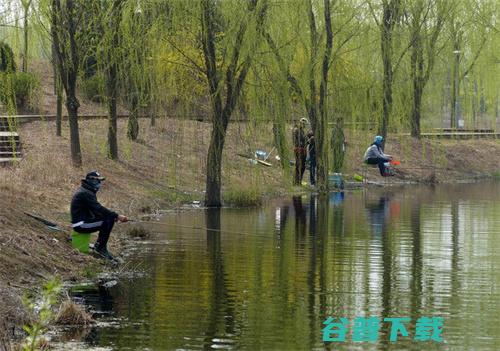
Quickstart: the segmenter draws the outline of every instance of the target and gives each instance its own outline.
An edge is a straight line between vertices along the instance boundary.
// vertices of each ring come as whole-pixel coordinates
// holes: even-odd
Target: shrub
[[[55,323],[60,325],[83,326],[87,326],[93,323],[92,317],[87,313],[83,307],[77,304],[70,300],[67,300],[61,304],[58,312],[55,318]]]
[[[36,100],[36,96],[39,91],[40,87],[40,82],[32,73],[19,72],[15,74],[14,84],[14,88],[16,100],[16,106],[21,107],[33,106]]]
[[[104,101],[103,93],[104,85],[104,77],[100,74],[96,74],[91,77],[87,79],[81,80],[81,89],[84,96],[89,100],[95,102],[100,103]]]
[[[2,103],[7,106],[12,106],[14,102],[16,107],[35,107],[40,87],[40,83],[36,76],[30,73],[20,72],[11,73],[4,72],[6,73],[0,73],[0,86],[1,92],[0,98]]]
[[[224,203],[230,206],[237,207],[254,207],[262,205],[263,199],[262,194],[258,190],[250,188],[246,189],[242,189],[230,190],[226,191],[223,195]]]
[[[150,237],[151,233],[149,230],[141,226],[135,226],[131,228],[130,228],[127,233],[128,235],[129,236],[136,239],[145,239]]]
[[[45,284],[42,291],[41,301],[35,303],[35,301],[26,297],[24,299],[25,305],[35,317],[32,323],[23,327],[26,333],[28,334],[22,346],[22,351],[30,351],[39,350],[41,346],[46,344],[44,341],[43,334],[47,331],[49,324],[53,317],[52,309],[56,302],[62,287],[60,280],[58,278],[54,278]]]
[[[5,72],[12,72],[16,71],[16,67],[13,52],[11,48],[8,44],[4,42],[0,42],[0,71]]]

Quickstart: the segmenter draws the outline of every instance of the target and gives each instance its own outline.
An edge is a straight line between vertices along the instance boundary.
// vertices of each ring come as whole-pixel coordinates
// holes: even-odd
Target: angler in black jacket
[[[74,230],[80,233],[91,233],[99,231],[98,237],[94,247],[94,250],[104,257],[112,260],[113,256],[107,251],[107,243],[115,221],[125,222],[129,220],[126,216],[120,215],[102,206],[97,200],[96,194],[105,179],[96,170],[88,173],[84,179],[82,179],[81,186],[74,194],[71,203],[71,210],[72,226]]]

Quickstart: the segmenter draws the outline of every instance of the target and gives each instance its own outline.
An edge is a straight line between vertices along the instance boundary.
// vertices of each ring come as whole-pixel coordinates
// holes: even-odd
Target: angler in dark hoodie
[[[91,233],[99,231],[98,237],[93,249],[105,258],[112,260],[114,259],[107,249],[107,243],[111,232],[116,221],[124,222],[129,221],[127,217],[110,210],[100,204],[97,200],[96,194],[101,187],[105,178],[96,171],[92,171],[87,174],[85,178],[82,179],[80,188],[74,193],[71,203],[71,210],[72,228],[79,233]]]
[[[371,165],[378,165],[380,172],[381,176],[389,176],[394,175],[388,171],[387,164],[389,162],[392,160],[392,156],[384,153],[381,146],[382,146],[383,137],[378,135],[374,137],[374,142],[369,146],[364,155],[364,162]]]

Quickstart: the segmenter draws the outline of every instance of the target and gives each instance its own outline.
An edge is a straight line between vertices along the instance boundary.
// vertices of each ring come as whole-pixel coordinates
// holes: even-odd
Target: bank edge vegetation
[[[71,159],[75,168],[82,165],[78,119],[79,89],[92,99],[105,103],[108,108],[108,157],[115,160],[120,158],[117,140],[117,105],[121,104],[129,111],[127,134],[131,140],[137,140],[140,134],[138,118],[141,113],[151,116],[151,125],[160,114],[208,119],[211,123],[211,134],[206,163],[206,206],[221,206],[222,155],[228,125],[235,116],[250,122],[265,119],[273,124],[274,141],[283,169],[288,166],[287,124],[307,115],[315,136],[318,156],[318,186],[321,191],[328,191],[328,172],[342,170],[345,128],[359,128],[371,122],[376,123],[379,133],[387,138],[393,132],[409,131],[413,137],[419,138],[423,129],[441,126],[457,128],[463,119],[469,128],[486,127],[495,129],[499,112],[499,55],[500,38],[498,23],[500,4],[495,0],[253,0],[243,1],[191,0],[9,0],[0,13],[0,26],[3,38],[21,56],[23,72],[28,71],[30,57],[48,58],[54,64],[54,87],[57,98],[57,120],[55,134],[61,135],[62,106],[64,101],[69,118]],[[11,100],[9,113],[15,113],[14,89],[9,89]]]

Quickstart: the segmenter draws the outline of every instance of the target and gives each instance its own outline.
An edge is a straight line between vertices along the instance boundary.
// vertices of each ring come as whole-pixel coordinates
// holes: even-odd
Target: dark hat
[[[96,171],[92,171],[88,173],[87,173],[84,179],[85,180],[99,180],[101,181],[107,179],[101,175],[101,174]]]

